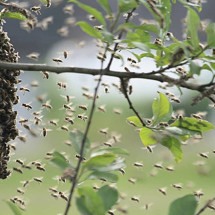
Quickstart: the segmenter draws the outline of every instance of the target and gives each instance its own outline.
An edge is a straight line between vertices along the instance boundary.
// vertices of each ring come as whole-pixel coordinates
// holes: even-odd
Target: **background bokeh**
[[[184,156],[182,163],[176,164],[171,155],[165,148],[158,146],[151,153],[144,148],[135,129],[126,122],[126,117],[133,115],[124,97],[112,84],[118,84],[118,79],[112,78],[104,78],[103,83],[109,85],[109,92],[105,93],[104,85],[100,89],[96,107],[104,106],[106,110],[105,114],[97,109],[90,129],[89,138],[93,145],[102,145],[114,135],[120,137],[116,146],[127,149],[129,154],[126,158],[126,175],[119,173],[120,179],[116,185],[119,189],[122,196],[118,206],[127,209],[127,213],[136,215],[143,214],[155,215],[160,214],[167,214],[169,204],[175,199],[184,195],[200,191],[204,193],[199,202],[201,207],[207,200],[215,196],[215,190],[214,186],[215,174],[214,132],[208,132],[200,142],[193,141],[183,146]],[[88,75],[68,74],[51,74],[48,80],[43,78],[43,73],[25,71],[21,76],[22,81],[17,88],[24,87],[30,88],[30,92],[18,91],[20,98],[20,103],[15,107],[18,112],[18,121],[22,118],[29,118],[29,124],[36,133],[37,137],[33,137],[17,122],[20,134],[26,138],[26,143],[17,139],[12,143],[17,147],[10,160],[9,168],[20,167],[16,159],[24,160],[24,164],[30,164],[34,161],[40,161],[45,167],[45,173],[34,168],[30,170],[23,168],[23,174],[13,171],[11,176],[6,180],[0,182],[0,213],[8,215],[13,214],[4,201],[16,196],[26,201],[26,211],[22,212],[29,215],[40,214],[62,214],[65,208],[66,202],[62,199],[55,199],[49,191],[49,187],[56,187],[68,196],[69,182],[64,183],[56,181],[56,176],[60,176],[62,171],[45,159],[47,152],[54,150],[66,152],[72,162],[76,162],[74,157],[75,153],[73,147],[65,143],[69,138],[69,133],[59,128],[65,124],[64,117],[66,111],[62,108],[65,101],[63,95],[73,95],[72,104],[76,111],[75,116],[79,114],[88,114],[92,102],[82,95],[86,86],[90,91],[86,93],[92,93],[96,83],[95,78]],[[58,5],[53,0],[53,6],[48,9],[42,6],[41,13],[38,17],[39,21],[53,15],[53,21],[45,31],[38,28],[30,32],[21,29],[19,21],[15,20],[8,20],[4,26],[21,58],[19,62],[35,62],[25,56],[33,52],[40,53],[37,63],[57,64],[51,60],[56,57],[63,59],[63,51],[67,51],[70,55],[60,65],[76,66],[90,68],[99,68],[100,64],[96,57],[97,49],[94,41],[88,38],[73,24],[68,27],[68,37],[59,36],[58,29],[65,25],[66,18],[87,19],[84,12],[75,7],[71,14],[64,14],[63,9],[68,2],[60,0]],[[143,117],[151,117],[151,104],[158,91],[158,83],[142,80],[132,81],[135,90],[131,96],[134,105]],[[181,97],[182,103],[174,106],[176,110],[183,109],[188,117],[192,112],[208,111],[207,118],[210,122],[214,122],[214,110],[209,108],[206,100],[195,106],[191,106],[192,98],[196,93],[185,90]],[[171,30],[177,38],[181,38],[182,32],[182,19],[186,13],[185,9],[178,4],[173,7],[172,23]],[[214,13],[215,1],[209,0],[203,6],[201,18],[215,21]],[[84,131],[86,122],[75,117],[75,124],[68,126],[71,130],[75,128]],[[42,123],[38,128],[34,123],[33,111],[42,111]],[[41,104],[38,100],[38,96],[43,97],[45,102],[50,100],[53,110],[41,109]],[[144,70],[149,71],[154,68],[153,62],[141,62]],[[146,18],[150,18],[148,12],[142,7],[138,12]],[[58,119],[58,127],[47,124],[50,119]],[[60,89],[56,83],[63,82],[67,83],[67,89]],[[30,103],[34,109],[26,110],[21,103]],[[121,62],[114,62],[112,69],[120,70]],[[48,128],[47,137],[42,137],[42,127]],[[84,111],[77,107],[81,105],[88,105],[88,111]],[[138,168],[134,166],[135,161],[143,163],[143,167]],[[183,188],[179,190],[173,187],[172,184],[181,184]],[[78,214],[73,203],[70,214]],[[43,177],[43,182],[39,183],[34,180],[35,177]],[[88,182],[98,186],[104,183],[99,181]],[[204,158],[198,154],[202,152],[208,154],[208,159]],[[31,182],[26,188],[21,187],[26,180]],[[203,214],[208,215],[214,214],[213,210],[208,210]],[[107,129],[107,135],[101,134],[100,129]],[[82,1],[96,6],[96,1]],[[31,82],[38,82],[38,87],[31,87]],[[159,188],[166,189],[166,195],[159,192]],[[28,1],[32,5],[39,5],[38,1]],[[26,192],[22,195],[16,191],[20,188]],[[115,11],[116,0],[110,0]],[[132,201],[130,197],[137,197],[140,202]],[[160,164],[163,168],[156,168],[154,164]],[[179,97],[177,89],[172,90]],[[168,171],[167,168],[174,168],[174,171]],[[121,214],[117,210],[114,214]],[[150,209],[145,210],[148,204]],[[130,55],[125,53],[126,58]]]

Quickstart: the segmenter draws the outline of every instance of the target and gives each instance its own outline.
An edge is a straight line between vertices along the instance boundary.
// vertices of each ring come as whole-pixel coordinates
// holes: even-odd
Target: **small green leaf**
[[[210,23],[207,27],[206,29],[207,39],[208,46],[212,48],[215,48],[215,38],[214,40],[215,36],[215,23]]]
[[[192,8],[188,7],[187,20],[187,26],[188,34],[191,38],[191,40],[190,40],[193,47],[195,48],[199,47],[199,42],[198,31],[200,24],[200,20],[198,15]]]
[[[69,161],[60,153],[56,151],[55,151],[52,156],[51,160],[49,160],[63,170],[71,166],[69,163]]]
[[[156,144],[158,142],[155,137],[156,137],[156,133],[150,129],[145,127],[141,128],[141,129],[139,133],[139,137],[140,135],[141,140],[145,147],[146,146]]]
[[[112,153],[103,153],[105,154],[98,155],[90,158],[84,165],[84,167],[86,167],[91,170],[95,170],[99,168],[99,167],[103,167],[107,166],[111,164],[115,161],[116,157],[116,155]]]
[[[10,201],[6,201],[6,202],[10,208],[13,212],[14,215],[22,215],[22,213],[20,209],[19,210],[18,206],[11,202]]]
[[[105,152],[103,153],[110,152],[111,152],[115,154],[122,155],[129,155],[129,152],[126,150],[122,148],[112,147],[108,147],[110,148],[102,148],[98,150],[98,152],[103,151]]]
[[[102,198],[100,196],[92,187],[80,187],[82,188],[78,188],[78,193],[80,197],[77,199],[76,203],[80,212],[84,215],[86,215],[82,212],[87,212],[86,214],[89,215],[105,215],[105,210]]]
[[[175,137],[166,135],[166,136],[163,137],[161,141],[161,144],[166,147],[170,150],[174,157],[176,162],[180,162],[182,160],[183,154],[181,147],[181,145],[180,141],[176,138]]]
[[[27,20],[27,18],[22,14],[18,12],[3,12],[5,13],[0,13],[1,14],[1,18],[3,19],[8,18],[17,19],[23,21]]]
[[[143,126],[143,125],[140,120],[137,116],[130,116],[132,117],[128,117],[127,120],[129,122],[133,125],[134,125],[139,128],[142,128]]]
[[[112,14],[111,9],[109,2],[109,0],[97,0],[97,1],[101,6],[107,13],[107,14],[111,15]]]
[[[193,74],[200,75],[200,74],[202,67],[200,66],[196,63],[192,61],[191,62],[189,66],[190,66],[190,72],[193,76]]]
[[[168,31],[171,23],[171,13],[172,9],[171,5],[172,7],[170,0],[165,0],[161,1],[161,7],[160,9],[163,15],[165,24],[165,31]]]
[[[118,181],[118,176],[116,174],[109,172],[104,172],[94,171],[90,173],[87,177],[87,179],[93,179],[91,180],[96,179],[105,179],[105,180],[110,182],[115,183]]]
[[[174,127],[184,128],[192,131],[205,132],[211,130],[215,128],[215,126],[209,122],[205,120],[193,118],[194,117],[185,117],[181,119],[178,119],[173,123],[169,126],[176,126]]]
[[[103,25],[105,26],[106,24],[104,17],[101,12],[97,10],[97,9],[90,6],[86,4],[79,2],[81,1],[73,0],[69,0],[69,2],[72,2],[76,4],[82,9],[84,10],[91,15],[93,15],[95,18],[97,20]]]
[[[93,37],[100,39],[102,38],[101,32],[100,32],[93,27],[89,24],[87,22],[81,21],[79,22],[77,22],[76,25],[80,26],[80,27],[82,30],[83,31],[87,34]]]
[[[177,199],[172,202],[170,206],[168,215],[194,215],[197,208],[198,204],[197,200],[195,196],[191,194],[190,194],[183,197]]]
[[[136,0],[118,0],[119,7],[119,11],[122,13],[125,13],[137,7],[137,5],[138,5]]]
[[[153,115],[153,125],[155,125],[161,122],[166,122],[170,120],[172,115],[172,106],[167,97],[167,96],[161,93],[159,93],[159,98],[156,98],[153,103],[152,105]]]
[[[103,201],[103,203],[105,210],[106,211],[110,210],[112,207],[112,206],[116,204],[119,196],[118,191],[114,188],[107,185],[106,185],[102,187],[98,190],[98,195],[100,196]]]
[[[70,132],[70,139],[72,143],[73,147],[74,145],[75,151],[79,154],[80,154],[81,146],[81,145],[83,138],[84,134],[80,131],[79,130],[75,130],[75,131]],[[90,142],[88,138],[87,137],[85,143],[84,147],[83,156],[85,156],[88,152],[90,148]]]

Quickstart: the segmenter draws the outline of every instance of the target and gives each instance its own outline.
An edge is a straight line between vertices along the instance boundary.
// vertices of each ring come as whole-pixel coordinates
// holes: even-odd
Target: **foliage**
[[[116,184],[121,178],[120,173],[125,174],[126,160],[129,154],[127,150],[112,145],[117,142],[117,137],[111,137],[111,141],[101,145],[96,145],[91,142],[88,133],[92,125],[99,89],[102,84],[102,79],[104,75],[114,76],[120,78],[120,84],[117,88],[127,101],[134,115],[127,117],[127,121],[138,131],[140,139],[144,146],[150,150],[153,146],[158,145],[166,147],[172,154],[177,164],[183,159],[183,144],[188,144],[198,138],[202,138],[204,133],[214,129],[214,125],[205,119],[203,113],[194,113],[190,116],[185,116],[177,113],[177,104],[181,102],[179,98],[165,89],[176,86],[179,93],[183,94],[183,88],[196,91],[197,95],[193,100],[194,106],[205,99],[209,99],[214,107],[215,102],[214,97],[214,73],[215,23],[209,23],[203,28],[199,14],[202,6],[200,1],[196,3],[180,0],[164,0],[160,1],[138,0],[122,0],[116,1],[117,9],[112,8],[111,0],[97,0],[97,8],[77,0],[69,0],[68,3],[84,11],[91,18],[87,20],[80,20],[75,23],[85,34],[92,38],[96,39],[97,43],[101,50],[97,56],[101,66],[97,73],[99,76],[93,96],[85,93],[85,96],[92,100],[92,106],[89,112],[87,106],[79,105],[80,109],[85,110],[84,114],[75,115],[69,96],[67,94],[64,106],[66,115],[65,120],[69,125],[60,125],[60,130],[68,132],[70,144],[75,155],[73,157],[57,150],[47,153],[48,159],[52,164],[59,167],[61,174],[58,181],[68,181],[71,187],[68,196],[52,187],[52,196],[66,200],[65,215],[69,212],[73,198],[81,215],[97,215],[114,214],[114,210],[128,213],[118,206],[121,198]],[[152,103],[152,118],[143,117],[136,109],[130,99],[133,89],[130,78],[148,79],[165,83],[163,92],[158,92],[158,96]],[[34,12],[38,15],[41,7],[33,7],[29,10],[12,3],[0,2],[0,5],[5,8],[1,11],[1,20],[11,18],[21,20],[27,25],[22,24],[28,31],[39,25]],[[196,195],[190,194],[173,201],[169,208],[169,215],[195,215],[197,208]],[[185,37],[181,40],[177,38],[170,32],[172,11],[172,6],[177,3],[182,5],[187,11],[184,28]],[[134,16],[136,11],[140,12],[142,8],[147,9],[153,19],[138,23]],[[15,215],[22,214],[17,205],[24,204],[19,198],[15,197],[6,202]],[[143,68],[138,65],[149,58],[157,69],[146,73]],[[193,82],[198,77],[204,76],[206,70],[212,74],[211,80],[205,84]],[[84,129],[71,129],[75,117],[87,122]],[[112,71],[113,60],[122,62],[123,72]],[[47,67],[47,71],[43,71],[44,78],[49,79],[48,71],[61,73],[60,67]],[[76,68],[77,73],[95,74],[90,69]],[[38,162],[31,162],[37,170],[45,171],[44,167]],[[46,122],[42,122],[41,127],[43,137],[47,136]],[[24,122],[19,122],[22,126],[34,135],[30,127]],[[48,100],[46,103],[42,103],[42,108],[53,109]],[[92,181],[104,181],[100,187],[92,186]],[[42,117],[35,116],[36,125],[39,125]],[[51,1],[41,1],[47,7],[51,7]],[[33,109],[29,103],[21,105],[28,109]],[[207,41],[201,41],[200,30],[204,35]],[[33,168],[23,164],[22,160],[16,160],[23,167]],[[67,88],[62,82],[58,82],[59,88]],[[125,53],[132,54],[132,58],[125,59]],[[135,196],[130,199],[139,203],[139,198]],[[50,124],[57,127],[57,122],[49,120]],[[135,167],[140,167],[144,164],[136,162]],[[62,63],[62,59],[52,59],[58,63]],[[12,168],[17,172],[22,173],[22,169]],[[43,182],[41,178],[34,178],[34,181]],[[163,189],[158,189],[162,194],[167,195]],[[106,129],[99,131],[106,136]],[[72,8],[67,8],[67,12],[71,12]],[[64,52],[64,58],[67,58],[67,52]],[[23,88],[24,92],[31,91]],[[130,179],[131,184],[136,180]],[[133,68],[139,72],[132,72]],[[108,92],[107,85],[104,92]],[[105,112],[104,108],[99,109]],[[129,62],[129,67],[125,64]]]

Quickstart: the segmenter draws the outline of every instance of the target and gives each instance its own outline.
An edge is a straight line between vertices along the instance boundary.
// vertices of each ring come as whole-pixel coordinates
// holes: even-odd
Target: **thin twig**
[[[196,214],[197,215],[199,215],[203,213],[211,204],[211,203],[215,201],[215,198],[211,199],[208,201],[207,202]]]
[[[141,117],[137,111],[134,107],[128,95],[124,80],[122,77],[121,80],[120,78],[121,82],[122,91],[129,105],[129,108],[133,111],[140,121],[141,122],[143,126],[146,126],[144,122]]]

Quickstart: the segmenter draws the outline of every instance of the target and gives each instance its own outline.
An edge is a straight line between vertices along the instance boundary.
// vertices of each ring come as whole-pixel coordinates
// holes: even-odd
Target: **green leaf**
[[[109,0],[97,0],[97,1],[101,6],[107,13],[107,14],[111,15],[112,14],[111,9],[109,2]]]
[[[159,93],[159,98],[156,98],[153,103],[152,105],[153,115],[153,125],[155,125],[161,122],[166,122],[170,120],[172,115],[172,106],[167,97],[167,96],[161,93]]]
[[[116,204],[119,196],[118,191],[114,188],[107,185],[106,185],[102,187],[98,190],[98,195],[100,196],[103,201],[103,203],[105,210],[106,211],[110,210],[112,207],[112,206]]]
[[[103,25],[105,26],[106,24],[104,17],[101,12],[100,12],[96,9],[86,4],[79,2],[81,1],[73,0],[69,0],[69,2],[72,2],[76,4],[82,9],[84,10],[91,15],[93,15],[95,18],[97,20]]]
[[[166,147],[170,150],[174,157],[176,162],[180,162],[182,160],[183,154],[181,147],[181,145],[180,141],[176,138],[175,137],[166,135],[166,136],[163,137],[161,141],[161,144]]]
[[[104,172],[94,171],[90,173],[87,177],[87,179],[93,179],[91,180],[96,179],[105,179],[105,180],[110,182],[115,183],[118,181],[118,176],[116,174],[109,172]]]
[[[80,197],[77,199],[76,203],[80,212],[84,215],[105,215],[105,210],[102,198],[100,196],[92,187],[80,187],[82,188],[78,188],[78,193]]]
[[[196,63],[192,61],[191,62],[189,66],[190,66],[190,74],[191,74],[194,75],[192,74],[200,75],[200,74],[202,67],[200,66]]]
[[[108,147],[110,148],[105,147],[107,148],[102,148],[97,151],[99,152],[104,151],[104,153],[109,152],[111,152],[115,154],[122,155],[129,155],[129,152],[126,150],[122,148],[114,147]]]
[[[125,13],[137,7],[137,5],[138,5],[136,0],[118,0],[119,8],[120,13]]]
[[[79,130],[75,130],[75,131],[70,132],[70,139],[72,143],[73,147],[74,145],[75,151],[79,154],[80,154],[81,146],[81,145],[83,138],[84,134],[80,131]],[[90,142],[88,138],[86,138],[85,143],[83,154],[84,157],[88,152],[90,148]]]
[[[171,23],[171,15],[172,9],[171,5],[172,7],[170,0],[163,0],[162,2],[161,0],[161,5],[160,9],[163,15],[165,24],[165,29],[163,30],[168,31]]]
[[[63,170],[71,166],[69,163],[69,161],[60,153],[56,151],[55,151],[52,156],[51,160],[49,160]]]
[[[9,201],[6,201],[6,202],[10,208],[13,212],[14,215],[22,215],[22,213],[20,209],[19,209],[17,205]]]
[[[211,130],[215,128],[215,126],[209,122],[205,120],[193,118],[194,117],[185,117],[181,119],[178,119],[173,123],[169,126],[176,126],[174,127],[184,128],[192,131],[205,132]]]
[[[172,202],[170,206],[168,215],[194,215],[197,208],[198,204],[197,200],[195,196],[191,194],[190,194],[183,197],[177,199]]]
[[[89,24],[88,23],[83,21],[80,21],[75,24],[81,27],[79,28],[83,29],[81,30],[83,31],[87,34],[93,37],[100,39],[102,38],[101,32],[100,32],[94,28]]]
[[[214,40],[215,36],[215,23],[210,23],[207,27],[206,29],[207,39],[208,46],[212,48],[215,48],[215,38]]]
[[[116,157],[116,155],[112,153],[103,153],[105,154],[98,155],[91,158],[84,164],[84,168],[85,167],[91,170],[95,170],[99,168],[99,167],[103,167],[107,166],[111,164],[115,161]]]
[[[130,116],[132,117],[128,117],[127,120],[129,122],[133,125],[134,125],[139,128],[142,128],[143,126],[143,125],[140,120],[137,116]]]
[[[156,144],[157,144],[158,141],[157,140],[155,137],[156,137],[156,133],[150,129],[145,127],[141,128],[141,129],[139,133],[139,137],[140,135],[141,140],[145,147],[146,146]]]
[[[17,19],[23,21],[27,20],[27,18],[22,14],[18,12],[3,12],[5,13],[0,13],[2,15],[0,15],[2,19],[8,18]]]
[[[191,41],[191,43],[194,48],[198,48],[199,46],[199,42],[198,31],[200,24],[200,20],[198,15],[193,9],[189,7],[188,9],[187,18],[187,24],[188,36],[192,37],[191,38],[190,43]]]

